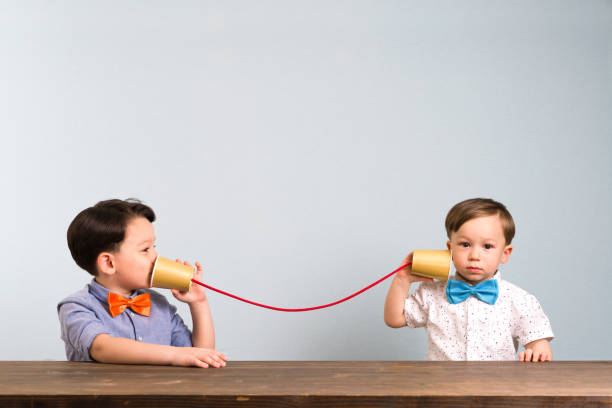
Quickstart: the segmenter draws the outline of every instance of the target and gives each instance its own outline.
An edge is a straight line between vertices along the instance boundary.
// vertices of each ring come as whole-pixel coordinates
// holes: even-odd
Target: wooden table
[[[497,407],[530,406],[563,407],[577,406],[612,407],[612,361],[529,363],[509,362],[332,362],[328,361],[286,362],[231,362],[223,369],[206,369],[160,366],[138,366],[67,362],[0,362],[0,407],[29,406],[60,407],[218,407],[227,406],[250,407],[305,407],[309,406],[334,407],[340,406],[361,407],[445,407],[470,406]]]

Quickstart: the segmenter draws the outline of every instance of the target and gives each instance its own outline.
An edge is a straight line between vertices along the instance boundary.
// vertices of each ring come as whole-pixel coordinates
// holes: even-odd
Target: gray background
[[[208,284],[260,302],[287,307],[313,306],[342,298],[394,270],[410,250],[443,248],[446,240],[442,221],[455,202],[475,196],[491,197],[506,203],[516,220],[515,252],[503,270],[505,278],[536,295],[550,319],[557,337],[552,343],[555,359],[612,359],[609,251],[611,245],[612,1],[482,1],[261,1],[257,2],[153,1],[6,1],[0,2],[2,179],[2,343],[0,360],[65,359],[55,307],[60,299],[86,285],[90,276],[75,266],[66,247],[65,230],[78,211],[102,199],[139,197],[156,210],[157,249],[162,255],[202,261]],[[389,280],[356,298],[331,309],[289,315],[257,308],[209,292],[219,348],[235,360],[419,360],[425,356],[426,338],[424,329],[388,329],[383,322],[383,306]],[[190,322],[187,308],[180,304],[179,311]]]

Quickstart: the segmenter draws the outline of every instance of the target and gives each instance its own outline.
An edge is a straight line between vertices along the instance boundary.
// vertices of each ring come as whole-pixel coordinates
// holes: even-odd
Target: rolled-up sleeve
[[[58,305],[58,313],[61,326],[61,337],[65,344],[67,359],[71,361],[92,361],[89,350],[93,341],[98,334],[111,334],[98,317],[95,312],[87,308],[87,306],[77,301],[66,300]]]

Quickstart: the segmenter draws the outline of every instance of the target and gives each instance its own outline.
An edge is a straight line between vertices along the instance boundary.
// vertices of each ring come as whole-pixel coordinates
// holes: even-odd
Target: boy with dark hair
[[[387,294],[384,315],[385,323],[391,327],[425,327],[428,335],[427,360],[514,360],[519,342],[526,349],[517,356],[520,361],[552,361],[552,353],[549,342],[554,337],[549,321],[536,298],[513,284],[501,279],[499,265],[507,262],[513,249],[511,243],[514,236],[515,226],[512,217],[504,205],[491,199],[474,198],[457,203],[448,213],[445,224],[449,240],[447,244],[456,270],[455,279],[443,282],[413,275],[409,265],[396,274]],[[413,294],[408,296],[411,284],[418,281],[424,281]],[[413,262],[411,252],[403,263]]]
[[[151,364],[209,367],[221,367],[226,365],[227,357],[214,349],[215,337],[211,313],[206,294],[202,287],[196,286],[185,292],[171,290],[175,298],[189,305],[193,323],[193,334],[186,326],[174,307],[161,294],[149,289],[152,269],[157,257],[153,224],[156,215],[151,208],[136,200],[113,200],[102,201],[80,212],[70,224],[67,234],[68,246],[75,262],[95,277],[86,287],[58,303],[58,312],[61,325],[61,336],[65,344],[67,358],[72,361],[96,361],[110,363]],[[195,278],[201,280],[202,266],[196,262]]]

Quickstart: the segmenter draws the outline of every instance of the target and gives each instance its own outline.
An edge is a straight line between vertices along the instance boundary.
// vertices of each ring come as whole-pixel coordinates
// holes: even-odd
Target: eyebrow
[[[141,245],[146,244],[150,242],[155,242],[155,238],[154,236],[152,240],[150,239],[146,239],[138,242],[137,245]]]
[[[461,235],[456,237],[458,239],[471,240],[468,237]],[[494,238],[484,238],[484,241],[492,241],[496,242],[498,241]]]

